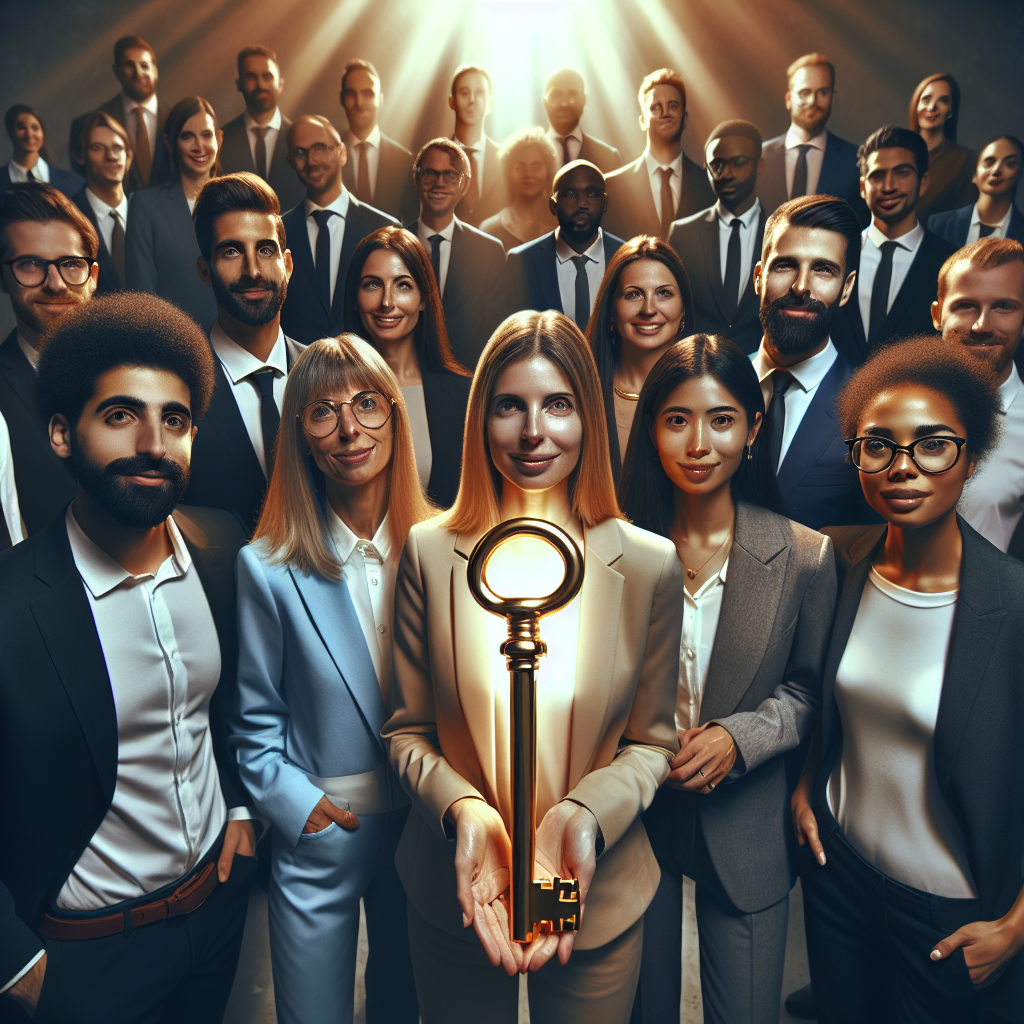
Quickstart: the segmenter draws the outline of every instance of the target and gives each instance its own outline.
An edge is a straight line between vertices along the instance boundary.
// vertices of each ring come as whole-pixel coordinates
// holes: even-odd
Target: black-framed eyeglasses
[[[859,471],[870,474],[883,472],[891,466],[899,452],[906,452],[918,469],[927,474],[934,475],[946,472],[956,464],[967,439],[949,435],[932,435],[917,439],[907,446],[902,446],[889,439],[876,436],[864,436],[844,440],[850,449],[851,459],[854,465]]]
[[[582,197],[587,203],[598,203],[606,197],[606,192],[596,188],[588,188],[581,192],[571,189],[559,189],[554,193],[554,197],[557,202],[576,202]]]
[[[465,177],[463,172],[452,170],[445,170],[441,171],[431,168],[421,168],[416,168],[416,174],[422,184],[428,188],[432,187],[440,178],[447,184],[451,186],[459,186]]]
[[[318,438],[328,437],[336,430],[340,421],[341,411],[344,406],[350,406],[353,416],[360,425],[367,429],[377,429],[385,425],[391,416],[395,404],[393,399],[388,399],[376,391],[364,391],[355,395],[352,399],[341,403],[328,400],[319,400],[306,405],[297,416],[304,430],[311,436]]]
[[[755,159],[747,155],[739,155],[731,158],[717,158],[712,160],[707,166],[713,177],[718,178],[722,175],[727,167],[731,167],[735,171],[739,171]]]
[[[90,276],[92,267],[97,264],[97,260],[86,257],[69,255],[59,257],[54,260],[47,260],[34,255],[23,255],[4,262],[0,265],[9,266],[16,281],[23,287],[39,287],[47,278],[50,265],[56,267],[63,281],[69,286],[78,287],[84,285]]]
[[[318,142],[311,145],[308,149],[302,148],[295,148],[289,151],[287,155],[294,163],[302,164],[306,163],[309,155],[312,154],[318,157],[322,157],[338,148],[337,144],[329,144]]]

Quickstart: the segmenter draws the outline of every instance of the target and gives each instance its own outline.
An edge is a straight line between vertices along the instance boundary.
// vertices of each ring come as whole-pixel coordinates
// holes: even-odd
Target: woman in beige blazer
[[[620,1024],[628,1020],[639,973],[644,911],[657,889],[660,872],[639,817],[667,776],[678,745],[673,719],[684,588],[673,544],[622,521],[614,496],[600,388],[592,356],[578,328],[564,314],[527,312],[508,318],[493,336],[478,364],[469,401],[460,491],[451,511],[410,531],[396,587],[394,714],[383,730],[394,765],[414,804],[395,859],[409,898],[410,941],[423,1022],[516,1022],[519,972],[530,972],[531,1020]],[[580,596],[541,625],[550,650],[539,671],[537,876],[579,877],[583,907],[581,932],[540,938],[524,949],[509,941],[506,912],[511,820],[508,675],[497,647],[506,626],[477,605],[467,586],[467,560],[476,542],[493,524],[520,516],[542,518],[561,526],[584,547],[585,574]]]

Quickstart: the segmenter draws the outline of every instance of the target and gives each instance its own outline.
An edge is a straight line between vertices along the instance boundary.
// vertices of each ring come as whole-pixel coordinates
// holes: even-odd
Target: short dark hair
[[[6,229],[12,224],[24,222],[44,223],[58,221],[71,225],[80,235],[84,255],[96,260],[99,249],[99,241],[96,229],[78,207],[60,191],[45,183],[34,181],[12,185],[0,198],[0,255],[8,259]]]
[[[413,170],[418,171],[427,152],[431,149],[436,149],[448,153],[452,160],[453,164],[457,164],[462,167],[462,173],[469,176],[471,172],[470,162],[465,152],[460,145],[447,137],[439,137],[426,142],[417,153],[413,163]]]
[[[450,88],[450,96],[454,97],[458,80],[463,75],[472,72],[476,72],[482,75],[487,82],[489,94],[493,96],[493,86],[491,78],[488,72],[481,64],[474,62],[465,62],[457,67],[453,75]]]
[[[143,49],[150,53],[155,63],[156,59],[155,50],[143,39],[137,35],[127,35],[120,38],[115,42],[114,49],[114,61],[115,65],[119,65],[123,59],[126,52],[131,49]]]
[[[762,251],[762,261],[766,258],[778,234],[787,227],[813,227],[842,234],[846,240],[846,274],[858,268],[861,248],[861,228],[856,213],[846,201],[832,196],[818,194],[799,197],[782,204],[768,219],[765,227]]]
[[[918,133],[899,126],[888,125],[880,128],[870,135],[859,148],[857,158],[859,173],[863,177],[866,171],[870,155],[885,148],[900,148],[910,150],[914,156],[915,166],[919,179],[928,171],[929,161],[928,146]]]
[[[795,74],[804,67],[813,66],[826,66],[830,72],[832,88],[835,88],[835,67],[826,55],[820,52],[814,52],[802,56],[793,61],[788,67],[786,72],[787,90]]]
[[[261,45],[251,45],[242,49],[238,54],[236,60],[238,77],[240,78],[243,72],[242,67],[244,61],[247,57],[254,56],[261,56],[273,61],[280,71],[280,65],[276,53],[269,48]]]
[[[203,419],[208,409],[215,382],[213,356],[209,342],[199,325],[178,307],[154,295],[140,292],[120,292],[103,295],[83,304],[62,319],[48,335],[39,360],[37,390],[40,409],[47,422],[55,414],[62,414],[73,427],[95,391],[100,376],[120,366],[154,367],[177,374],[189,389],[193,422]]]
[[[881,346],[857,369],[838,395],[836,408],[841,430],[847,439],[858,434],[858,419],[866,405],[879,394],[900,386],[915,385],[935,391],[945,396],[953,406],[966,431],[968,456],[980,462],[998,442],[1001,405],[995,372],[984,362],[971,355],[966,346],[945,342],[933,335],[921,335]]]
[[[341,89],[344,93],[346,79],[349,73],[356,70],[361,69],[365,70],[380,83],[380,77],[374,65],[370,61],[360,58],[356,58],[348,62],[343,68],[341,78]]]
[[[274,220],[277,239],[282,252],[287,248],[286,232],[280,214],[280,203],[274,190],[258,175],[248,172],[240,172],[209,179],[203,186],[197,196],[192,216],[197,241],[201,254],[208,263],[211,259],[215,221],[222,215],[232,211],[250,211],[270,215]]]
[[[97,110],[83,116],[80,128],[73,141],[76,151],[74,155],[80,158],[79,162],[84,164],[84,159],[90,133],[95,127],[103,127],[115,133],[122,141],[128,154],[133,155],[132,142],[124,126],[114,118],[102,110]]]

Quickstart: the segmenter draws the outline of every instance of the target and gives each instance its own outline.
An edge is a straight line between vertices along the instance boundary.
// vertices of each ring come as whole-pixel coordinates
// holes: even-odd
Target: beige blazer
[[[569,798],[589,808],[598,820],[603,840],[577,946],[596,949],[618,936],[642,915],[659,885],[660,871],[639,818],[666,777],[678,745],[674,720],[683,602],[683,581],[676,552],[669,540],[611,518],[585,533],[585,574],[581,594],[579,641],[569,756]],[[438,927],[457,934],[463,930],[456,898],[453,837],[442,817],[454,801],[467,796],[483,798],[510,823],[510,782],[495,751],[494,708],[490,664],[498,653],[487,648],[487,613],[472,598],[466,576],[468,558],[479,537],[453,534],[431,521],[411,530],[399,569],[395,608],[393,715],[382,730],[395,768],[414,805],[395,857],[399,873],[415,909]]]

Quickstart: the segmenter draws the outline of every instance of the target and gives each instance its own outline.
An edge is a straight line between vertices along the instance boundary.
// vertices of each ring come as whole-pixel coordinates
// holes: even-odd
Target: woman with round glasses
[[[807,858],[802,871],[808,954],[820,1022],[1017,1020],[1024,999],[1024,757],[1024,676],[1019,649],[1024,630],[1024,567],[977,534],[955,511],[965,483],[996,441],[1000,406],[995,379],[965,348],[922,337],[884,348],[858,369],[838,397],[838,415],[868,503],[888,521],[886,526],[831,528],[841,590],[824,675],[822,725],[792,800],[794,830]]]
[[[418,1013],[406,934],[405,893],[394,867],[394,852],[408,813],[408,801],[389,766],[379,731],[391,714],[392,608],[397,566],[410,527],[433,513],[417,478],[410,419],[396,379],[373,347],[349,334],[312,343],[292,366],[284,394],[274,470],[252,543],[240,552],[237,569],[239,630],[239,709],[233,739],[243,780],[261,811],[272,823],[272,877],[268,892],[271,952],[278,1021],[352,1020],[360,898],[364,902],[371,939],[366,971],[367,1021],[415,1023]]]

